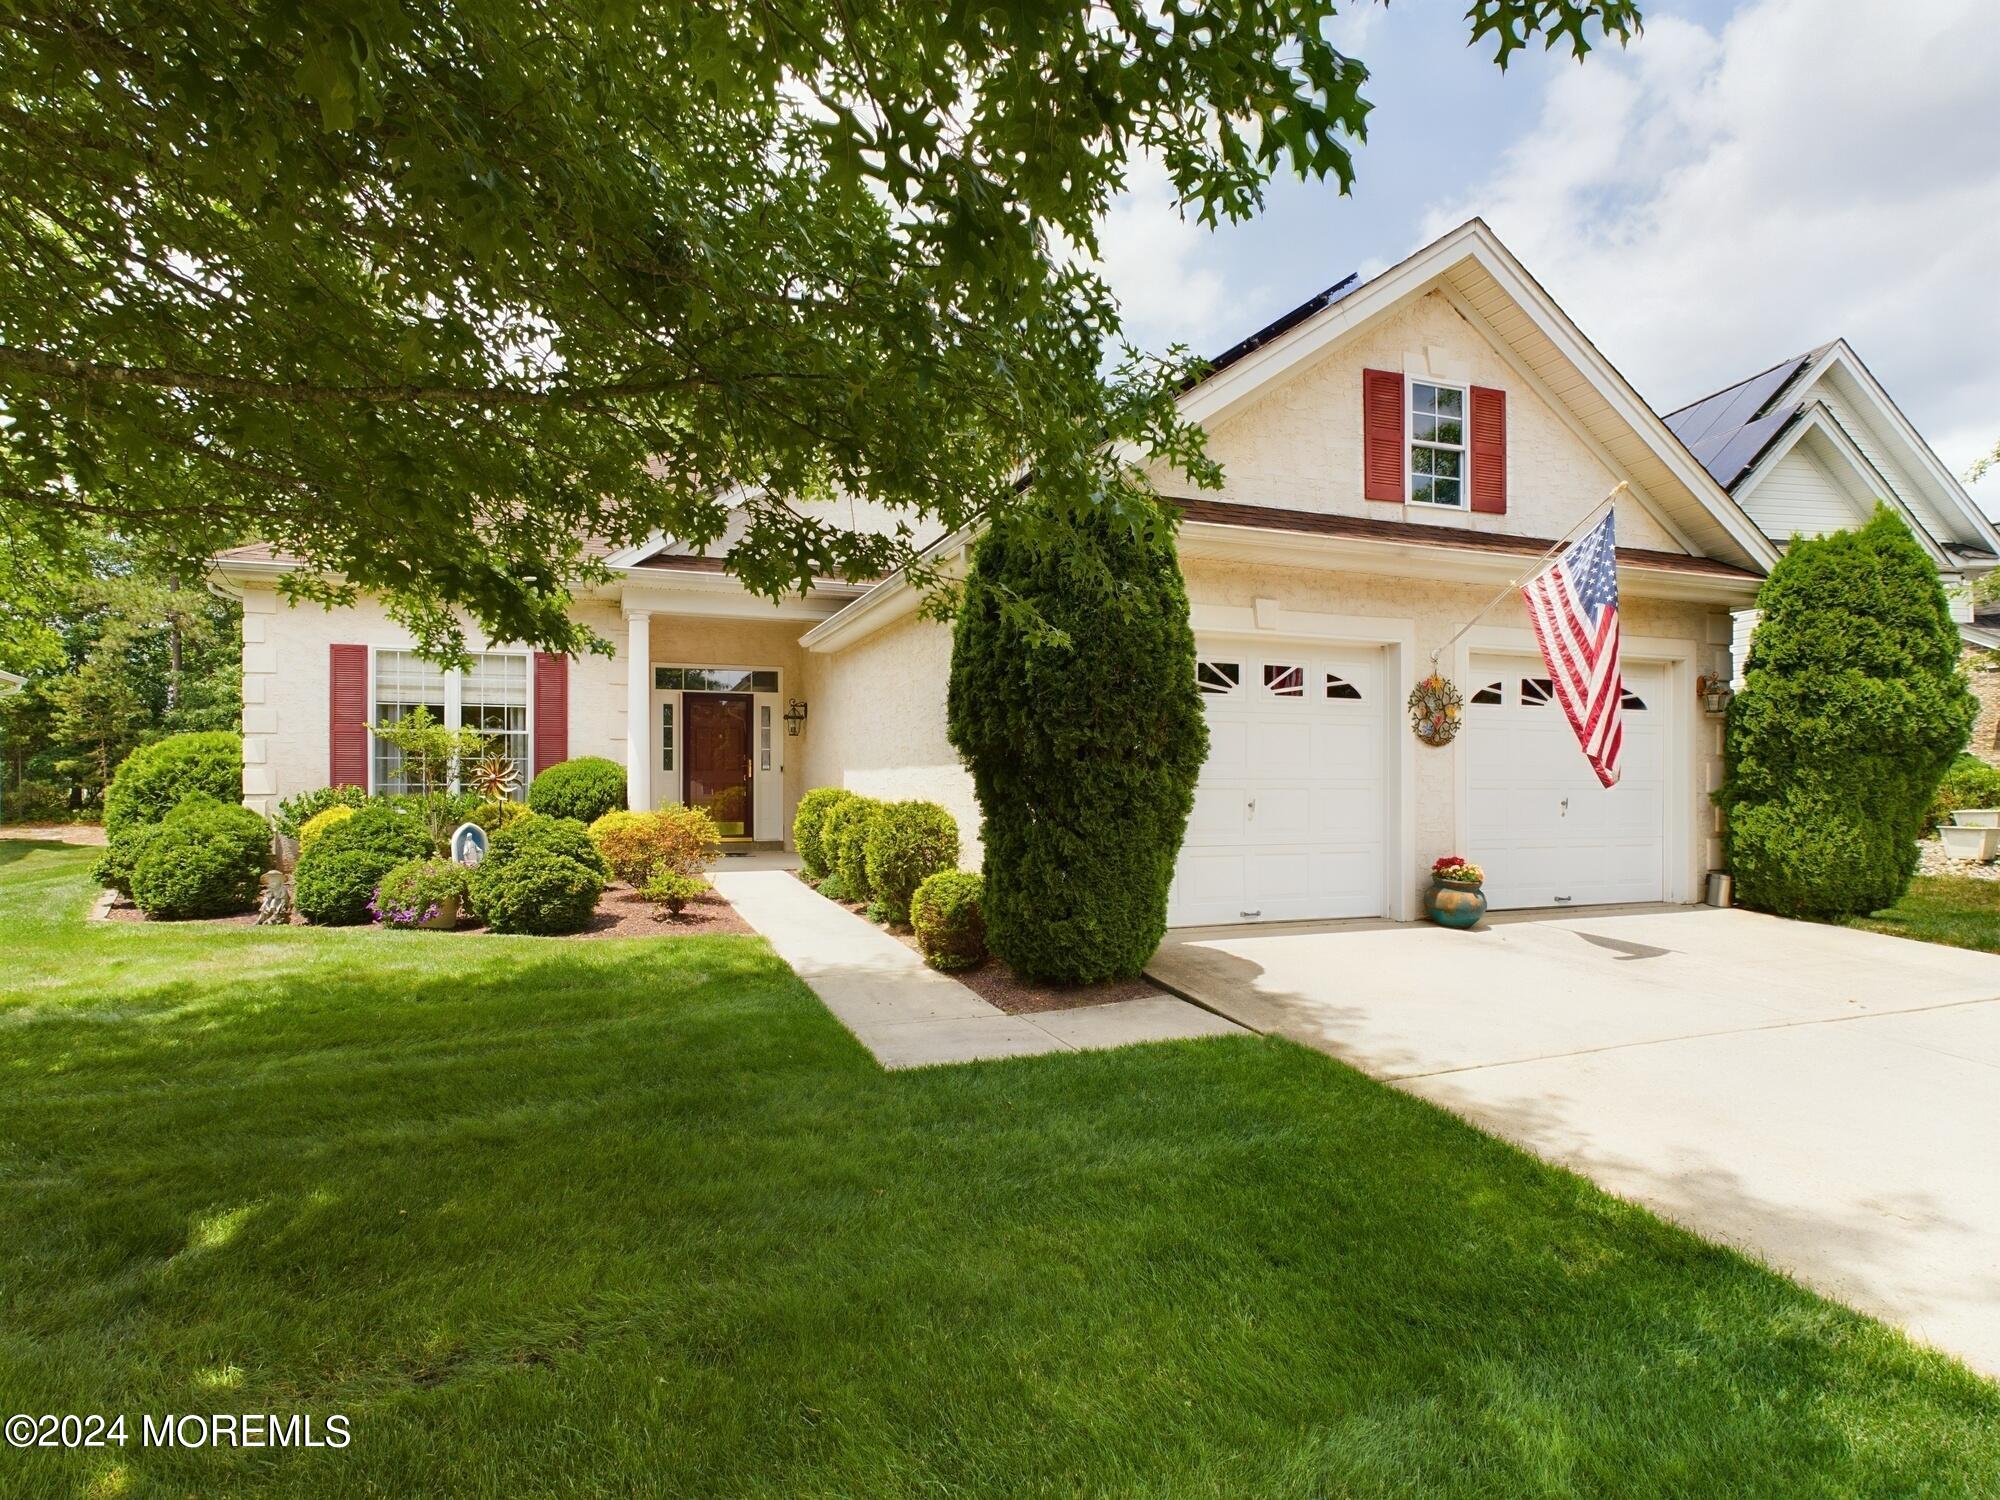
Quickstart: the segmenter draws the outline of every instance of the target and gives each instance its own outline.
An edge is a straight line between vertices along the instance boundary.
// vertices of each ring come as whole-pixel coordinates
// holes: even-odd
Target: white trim
[[[1454,514],[1470,513],[1472,493],[1471,412],[1471,384],[1467,382],[1404,370],[1404,423],[1403,452],[1404,504]],[[1461,397],[1461,442],[1455,445],[1417,438],[1414,433],[1414,388],[1419,382],[1435,390],[1455,390]],[[1414,450],[1420,444],[1434,451],[1457,451],[1461,457],[1459,503],[1450,505],[1434,500],[1418,500],[1414,494]]]
[[[1414,920],[1418,912],[1415,800],[1415,738],[1404,731],[1405,721],[1396,704],[1396,685],[1414,678],[1417,666],[1416,628],[1413,620],[1280,609],[1273,628],[1258,628],[1256,607],[1197,604],[1190,607],[1190,624],[1197,638],[1223,638],[1259,646],[1296,643],[1353,645],[1381,649],[1384,704],[1385,759],[1384,763],[1385,839],[1384,917],[1400,921]]]
[[[1648,705],[1662,712],[1665,755],[1663,805],[1663,898],[1667,903],[1688,904],[1696,900],[1693,781],[1696,764],[1698,723],[1694,714],[1694,668],[1701,644],[1688,640],[1628,635],[1620,640],[1621,659],[1666,666],[1665,704]],[[1473,626],[1454,645],[1451,672],[1456,683],[1471,683],[1470,657],[1475,653],[1523,656],[1542,660],[1532,629],[1504,626]],[[1454,756],[1454,847],[1464,851],[1469,841],[1469,795],[1467,758],[1457,743],[1451,748]]]
[[[1948,469],[1844,338],[1837,338],[1793,385],[1803,394],[1828,370],[1838,365],[1872,401],[1894,437],[1943,494],[1945,499],[1988,548],[2000,554],[2000,530],[1965,490],[1955,474]]]
[[[659,804],[653,795],[652,750],[653,732],[650,717],[652,703],[651,634],[651,612],[644,610],[628,610],[623,613],[627,628],[626,743],[627,805],[635,810],[650,811]]]
[[[1959,561],[1948,556],[1925,522],[1917,516],[1892,483],[1867,456],[1836,415],[1824,402],[1816,400],[1790,425],[1734,488],[1745,502],[1760,482],[1812,432],[1821,435],[1853,470],[1863,485],[1902,517],[1932,561],[1940,569],[1957,569]],[[1867,521],[1867,512],[1848,495],[1842,496],[1855,510],[1857,523]]]

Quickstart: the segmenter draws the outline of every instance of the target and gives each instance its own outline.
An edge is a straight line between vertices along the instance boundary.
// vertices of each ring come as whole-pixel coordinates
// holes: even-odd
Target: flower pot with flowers
[[[1483,893],[1484,870],[1460,856],[1452,855],[1437,859],[1432,868],[1432,887],[1425,897],[1426,911],[1433,921],[1448,927],[1470,928],[1479,922],[1487,910],[1487,901]]]

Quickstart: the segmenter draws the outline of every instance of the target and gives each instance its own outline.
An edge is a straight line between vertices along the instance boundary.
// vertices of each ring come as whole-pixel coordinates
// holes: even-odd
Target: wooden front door
[[[683,694],[683,802],[707,810],[724,838],[749,838],[753,827],[752,808],[753,698],[750,694],[691,692]]]

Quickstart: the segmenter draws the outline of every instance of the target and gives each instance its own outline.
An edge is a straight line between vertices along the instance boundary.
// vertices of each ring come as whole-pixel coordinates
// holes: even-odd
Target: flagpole
[[[1623,492],[1629,490],[1629,481],[1621,480],[1567,532],[1530,563],[1522,573],[1504,587],[1442,644],[1430,652],[1430,660],[1434,670],[1437,666],[1440,656],[1468,632],[1486,614],[1510,595],[1518,591],[1526,580],[1531,577],[1555,554],[1590,523]]]

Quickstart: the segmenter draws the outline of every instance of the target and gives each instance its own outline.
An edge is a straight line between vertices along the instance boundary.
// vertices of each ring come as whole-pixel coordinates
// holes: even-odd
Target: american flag
[[[1620,640],[1615,549],[1615,512],[1608,512],[1601,523],[1531,578],[1522,590],[1528,612],[1558,699],[1594,772],[1607,789],[1619,780],[1622,739]]]

